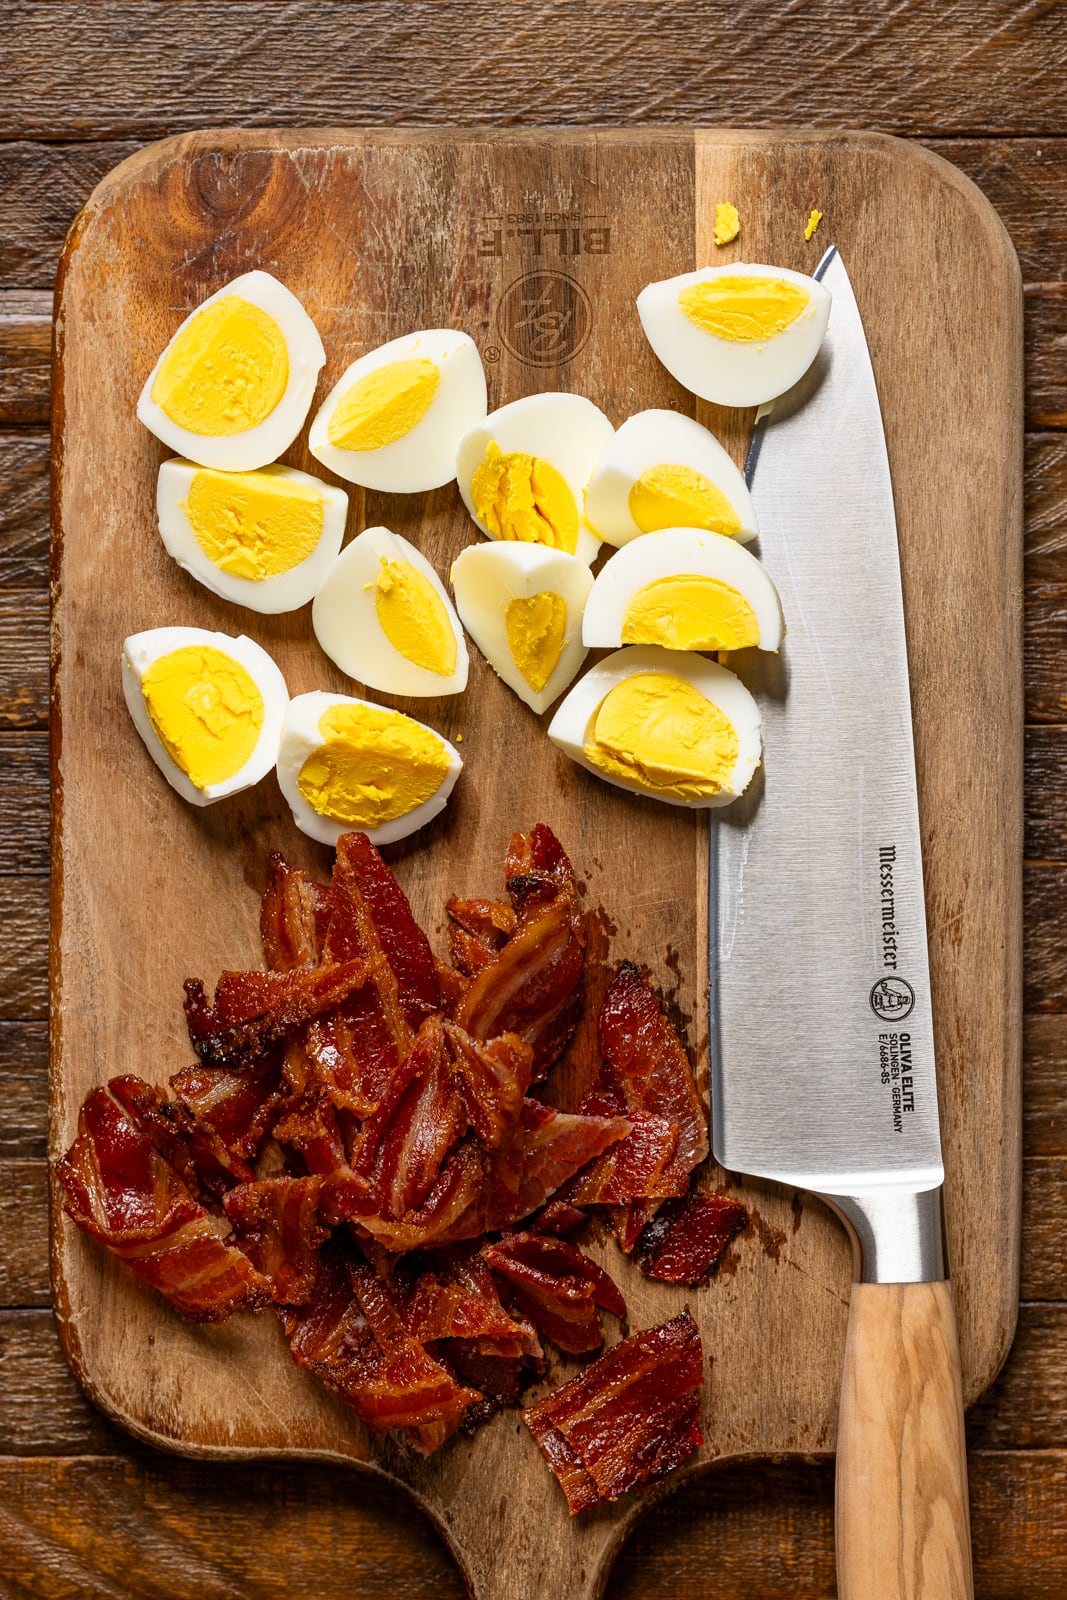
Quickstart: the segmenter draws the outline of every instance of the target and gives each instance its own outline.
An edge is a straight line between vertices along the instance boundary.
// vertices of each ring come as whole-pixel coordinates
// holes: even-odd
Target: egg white
[[[232,637],[208,630],[178,626],[148,630],[125,638],[122,656],[122,681],[125,700],[134,724],[150,756],[170,784],[183,799],[196,806],[206,806],[259,783],[275,764],[283,721],[289,701],[287,688],[280,670],[265,650],[246,636]],[[151,723],[141,686],[146,671],[162,656],[195,645],[208,646],[233,659],[249,674],[262,696],[264,709],[263,724],[254,750],[244,766],[224,781],[199,789],[170,756]]]
[[[233,471],[252,470],[266,465],[288,448],[298,434],[308,414],[325,353],[319,334],[300,302],[284,284],[266,272],[255,270],[230,281],[202,302],[183,320],[153,367],[137,402],[136,415],[157,437],[181,455],[198,464]],[[277,405],[263,421],[241,433],[219,436],[196,434],[174,422],[152,397],[153,384],[166,354],[196,314],[215,301],[234,294],[259,308],[278,324],[286,344],[289,368],[287,386]]]
[[[581,623],[584,607],[593,582],[589,567],[578,557],[537,544],[514,541],[498,541],[466,547],[457,558],[450,573],[461,622],[498,676],[537,714],[543,713],[573,680],[587,653],[582,641]],[[565,640],[558,663],[541,691],[533,690],[513,657],[507,633],[506,612],[512,599],[528,599],[547,591],[559,595],[566,607]]]
[[[644,473],[659,465],[679,465],[699,473],[717,488],[731,504],[741,521],[741,530],[732,537],[743,544],[758,536],[758,524],[752,500],[741,472],[713,434],[692,418],[669,410],[649,410],[630,416],[618,429],[599,462],[586,492],[585,511],[587,519],[604,543],[621,547],[645,533],[631,515],[629,500],[631,490]]]
[[[157,484],[157,512],[160,534],[167,551],[186,572],[217,596],[265,615],[297,610],[313,598],[341,549],[347,515],[348,497],[345,492],[296,469],[274,464],[259,469],[263,474],[306,484],[320,496],[323,508],[323,528],[317,544],[306,558],[288,570],[257,581],[225,572],[213,562],[201,546],[190,523],[186,508],[192,480],[201,469],[196,463],[177,457],[161,464]]]
[[[487,414],[486,380],[477,347],[469,336],[454,329],[423,330],[393,340],[359,358],[346,369],[317,412],[309,433],[309,450],[327,468],[348,481],[379,491],[406,493],[425,492],[442,486],[455,478],[457,445],[461,436]],[[431,360],[439,372],[439,383],[427,411],[406,435],[377,449],[358,451],[344,449],[330,442],[329,425],[335,411],[353,385],[377,369],[402,360]]]
[[[637,307],[645,334],[658,359],[678,381],[697,396],[726,406],[741,407],[765,404],[788,390],[803,376],[818,352],[830,315],[831,293],[822,283],[789,269],[737,262],[722,267],[709,267],[647,285],[637,297]],[[691,322],[678,303],[679,294],[693,284],[732,276],[777,279],[806,290],[810,301],[796,319],[780,333],[761,343],[723,339]]]
[[[761,760],[761,717],[757,703],[739,679],[727,669],[696,653],[671,651],[655,646],[628,646],[601,660],[573,687],[557,711],[548,729],[548,738],[570,758],[600,780],[631,793],[668,804],[693,809],[712,809],[729,804],[745,790]],[[599,707],[611,689],[629,677],[654,671],[686,680],[730,721],[738,737],[739,754],[728,784],[713,796],[688,800],[657,793],[641,785],[612,777],[587,759],[584,747]]]
[[[626,611],[635,594],[651,582],[680,573],[712,577],[740,593],[754,611],[759,630],[759,649],[778,651],[784,632],[781,604],[777,591],[765,568],[751,553],[728,536],[689,528],[674,528],[648,534],[615,552],[597,575],[586,606],[583,624],[583,643],[588,647],[620,646]]]
[[[312,609],[312,626],[321,648],[347,676],[368,687],[390,694],[423,697],[460,693],[466,686],[470,662],[462,628],[444,584],[426,557],[408,541],[383,526],[365,529],[340,554],[317,592]],[[376,587],[383,560],[411,564],[431,585],[441,603],[456,642],[456,663],[453,673],[444,676],[412,662],[389,641],[376,612]]]
[[[299,788],[299,776],[306,760],[326,743],[319,729],[320,719],[332,706],[370,704],[357,698],[313,690],[290,700],[281,734],[277,760],[277,775],[280,788],[291,810],[296,826],[308,836],[332,847],[341,835],[353,829],[353,823],[336,821],[315,811]],[[433,729],[417,724],[433,735],[448,755],[448,769],[436,792],[409,813],[374,829],[364,830],[373,844],[382,845],[407,837],[437,816],[444,808],[462,769],[462,760],[453,746]]]
[[[473,520],[485,535],[494,537],[476,513],[471,491],[473,476],[485,458],[489,443],[495,443],[504,455],[521,451],[547,462],[564,478],[575,500],[580,520],[575,555],[587,564],[593,563],[602,543],[583,518],[584,495],[592,473],[615,433],[609,419],[589,399],[575,394],[553,392],[527,396],[503,406],[465,433],[457,448],[456,475],[460,493]]]

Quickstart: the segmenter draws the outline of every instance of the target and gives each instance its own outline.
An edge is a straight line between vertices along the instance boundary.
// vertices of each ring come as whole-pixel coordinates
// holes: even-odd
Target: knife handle
[[[951,1283],[853,1283],[840,1402],[836,1481],[836,1533],[839,1600],[973,1600],[965,1440],[958,1340]]]

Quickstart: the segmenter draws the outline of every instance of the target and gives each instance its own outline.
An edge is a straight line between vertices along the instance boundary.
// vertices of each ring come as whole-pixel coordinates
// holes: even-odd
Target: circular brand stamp
[[[915,996],[912,987],[905,979],[894,976],[889,976],[881,979],[872,987],[869,998],[872,1011],[881,1019],[888,1022],[898,1022],[904,1020],[911,1012],[914,1006]]]
[[[560,365],[573,359],[585,345],[592,328],[592,309],[588,295],[577,281],[565,273],[549,269],[539,269],[527,273],[512,282],[503,295],[497,314],[497,325],[502,342],[513,355],[526,364],[539,367]]]

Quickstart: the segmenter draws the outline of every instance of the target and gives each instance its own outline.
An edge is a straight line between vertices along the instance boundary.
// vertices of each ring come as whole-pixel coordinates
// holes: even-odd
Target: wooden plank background
[[[44,1149],[47,1006],[48,372],[52,275],[64,232],[96,181],[129,152],[157,136],[208,125],[619,123],[662,122],[873,127],[919,139],[974,177],[1003,215],[1024,266],[1027,324],[1026,631],[1027,747],[1023,1299],[1017,1341],[1004,1372],[968,1422],[978,1600],[1058,1600],[1067,1590],[1067,1039],[1067,271],[1067,9],[1057,0],[852,1],[745,0],[728,8],[702,0],[366,0],[360,4],[18,4],[0,3],[0,699],[0,914],[8,936],[0,983],[0,1227],[0,1595],[38,1600],[70,1595],[215,1600],[281,1596],[458,1597],[463,1589],[434,1533],[389,1493],[323,1470],[194,1466],[135,1446],[94,1413],[65,1370],[48,1309]],[[796,1466],[735,1471],[687,1489],[651,1512],[612,1576],[610,1599],[832,1597],[832,1471]]]

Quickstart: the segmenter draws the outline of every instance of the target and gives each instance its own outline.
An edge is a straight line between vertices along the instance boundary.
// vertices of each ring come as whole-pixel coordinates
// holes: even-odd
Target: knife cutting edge
[[[765,764],[744,798],[714,823],[711,835],[710,1024],[714,1155],[725,1168],[807,1189],[829,1202],[851,1232],[855,1260],[839,1417],[837,1481],[837,1557],[840,1600],[970,1600],[972,1584],[958,1339],[943,1239],[941,1152],[909,680],[895,512],[880,407],[860,312],[840,254],[831,247],[815,272],[833,293],[830,327],[819,356],[802,382],[758,416],[745,471],[759,514],[761,557],[778,586],[789,631],[782,655],[753,662],[745,676],[763,709]]]

